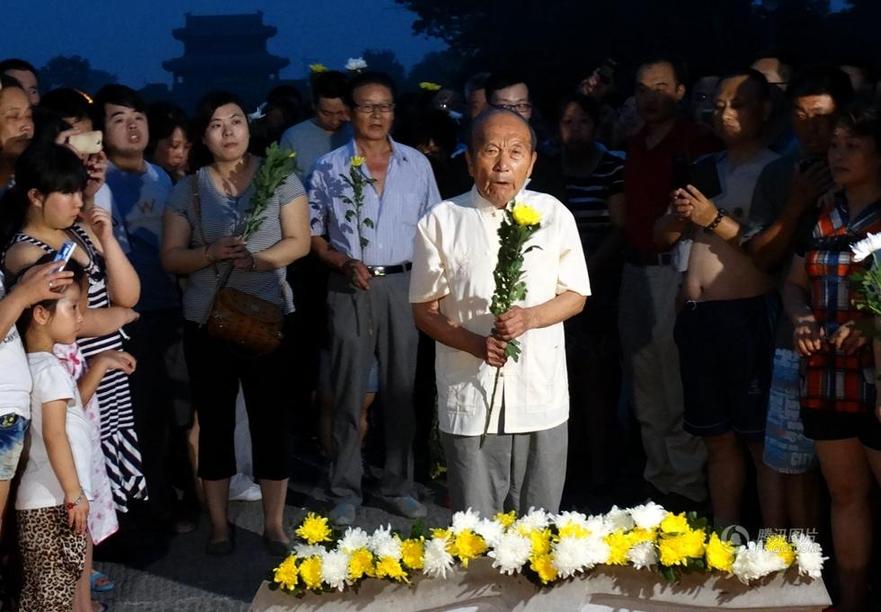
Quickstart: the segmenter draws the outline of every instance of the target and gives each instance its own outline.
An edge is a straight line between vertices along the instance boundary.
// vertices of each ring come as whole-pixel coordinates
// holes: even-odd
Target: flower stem
[[[487,410],[485,425],[483,434],[481,436],[479,447],[482,448],[488,432],[498,386],[501,372],[501,368],[497,366],[490,403]]]

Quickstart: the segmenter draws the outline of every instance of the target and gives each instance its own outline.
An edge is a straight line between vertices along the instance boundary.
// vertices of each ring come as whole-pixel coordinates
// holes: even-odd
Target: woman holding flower
[[[871,346],[858,324],[864,316],[854,307],[855,284],[848,278],[862,267],[854,261],[850,246],[870,232],[881,232],[881,115],[876,108],[858,108],[842,115],[834,131],[828,156],[833,178],[842,191],[821,213],[810,238],[794,258],[784,292],[785,308],[795,327],[794,342],[803,362],[801,413],[806,437],[815,440],[816,451],[831,497],[831,520],[841,591],[840,610],[864,610],[867,591],[867,572],[872,549],[869,495],[873,476],[881,483],[881,422],[875,417],[876,371]]]
[[[288,316],[294,309],[291,290],[285,279],[285,267],[309,252],[308,208],[302,184],[293,172],[274,179],[280,183],[258,212],[253,203],[261,189],[256,179],[262,160],[247,154],[250,134],[243,104],[231,94],[215,91],[204,98],[199,107],[194,132],[197,142],[196,155],[197,173],[177,183],[164,217],[162,260],[167,271],[189,277],[183,298],[185,323],[184,347],[191,380],[194,405],[200,420],[198,472],[203,481],[211,526],[207,552],[214,555],[228,554],[233,550],[227,520],[228,480],[236,471],[234,451],[235,402],[240,383],[243,388],[252,440],[254,473],[261,486],[264,510],[264,539],[271,552],[283,553],[288,541],[281,521],[287,482],[288,434],[288,407],[284,398],[291,396],[284,383],[284,368],[289,346],[286,338],[274,352],[258,357],[245,355],[229,343],[210,336],[204,326],[223,275],[230,272],[226,286],[275,304]]]

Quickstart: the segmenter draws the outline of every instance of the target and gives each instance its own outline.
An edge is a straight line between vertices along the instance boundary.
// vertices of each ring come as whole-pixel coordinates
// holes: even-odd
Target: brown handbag
[[[217,279],[217,289],[203,324],[210,336],[230,343],[253,357],[270,353],[277,349],[282,342],[284,317],[281,308],[273,303],[242,291],[225,286],[234,268],[229,264],[222,273],[214,266]],[[193,203],[197,227],[201,235],[202,242],[207,245],[202,224],[201,205],[198,186],[198,175],[194,174],[192,178]]]

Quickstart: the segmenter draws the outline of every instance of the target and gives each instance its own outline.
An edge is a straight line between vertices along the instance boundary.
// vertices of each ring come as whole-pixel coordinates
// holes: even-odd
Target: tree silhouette
[[[117,76],[105,71],[93,69],[90,64],[89,60],[77,55],[69,56],[58,55],[50,59],[44,67],[40,69],[40,81],[43,88],[48,90],[60,87],[70,87],[87,92],[94,92],[102,86],[109,83],[116,82]]]
[[[366,49],[361,56],[367,64],[369,70],[383,72],[392,78],[396,85],[400,87],[404,84],[406,73],[404,67],[396,57],[394,51],[387,49]]]

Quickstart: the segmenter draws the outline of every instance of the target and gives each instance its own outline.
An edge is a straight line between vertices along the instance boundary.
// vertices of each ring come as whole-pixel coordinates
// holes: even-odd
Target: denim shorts
[[[0,480],[11,480],[15,475],[24,444],[25,438],[30,422],[29,420],[14,413],[8,413],[0,416]]]

